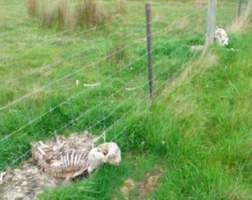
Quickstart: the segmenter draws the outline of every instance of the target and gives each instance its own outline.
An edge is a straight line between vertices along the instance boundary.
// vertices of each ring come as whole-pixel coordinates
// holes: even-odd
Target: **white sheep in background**
[[[218,44],[222,46],[227,46],[229,44],[229,40],[228,36],[226,32],[223,28],[217,28],[214,35],[215,42],[216,40]]]

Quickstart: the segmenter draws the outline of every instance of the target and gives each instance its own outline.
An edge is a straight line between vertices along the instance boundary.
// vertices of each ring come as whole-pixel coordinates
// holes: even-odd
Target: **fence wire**
[[[94,63],[90,63],[59,78],[51,81],[49,83],[42,86],[36,91],[29,92],[0,107],[0,111],[4,111],[39,92],[44,91],[59,82],[64,81],[88,68],[94,67],[101,63],[110,57],[126,49],[133,48],[146,40],[145,36],[136,39],[131,43],[120,49],[113,52],[109,56],[105,56]],[[78,92],[73,94],[64,100],[40,115],[29,121],[10,133],[4,136],[0,140],[0,144],[7,141],[12,137],[19,133],[19,137],[25,134],[24,130],[48,115],[50,113],[54,111],[58,108],[67,104],[72,100],[85,94],[86,94],[94,89],[91,87],[87,89],[83,89]],[[128,82],[124,82],[123,86],[122,86],[114,92],[108,96],[102,101],[88,109],[82,112],[77,116],[73,118],[46,136],[50,137],[58,135],[60,132],[65,130],[78,124],[83,118],[96,109],[100,108],[118,95],[124,92]],[[121,136],[125,134],[130,125],[125,125],[123,124],[136,109],[147,102],[147,98],[143,97],[138,101],[129,109],[121,115],[119,119],[116,120],[110,125],[103,130],[108,134],[114,130],[119,126],[124,126],[114,137],[108,137],[113,141],[118,141]],[[118,104],[119,105],[114,106],[110,113],[101,117],[101,119],[94,122],[85,129],[91,131],[108,119],[112,117],[128,104],[123,101]],[[110,81],[124,70],[145,58],[147,54],[146,53],[138,57],[131,62],[105,78],[101,83]],[[158,38],[165,34],[174,33],[174,30],[181,19],[172,22],[167,26],[152,34],[153,36]],[[59,65],[65,61],[65,59],[58,59],[55,63],[43,65],[23,76],[18,77],[15,79],[22,79],[33,74],[52,67]],[[163,95],[162,90],[170,79],[163,81],[159,80],[157,76],[155,82],[161,82],[155,88],[156,93],[155,98],[159,98]],[[135,92],[127,96],[127,98],[133,98],[139,95],[139,94],[148,84],[147,80],[146,82],[133,88]],[[183,3],[173,3],[171,4],[154,2],[153,4],[155,8],[161,6],[164,10],[168,7],[172,8],[172,6],[176,7],[179,5],[183,6]],[[96,26],[78,33],[78,35],[92,33],[105,26],[110,24],[106,24],[101,26]],[[15,165],[29,155],[30,149],[11,162],[11,165]],[[186,61],[179,72],[183,71],[186,64],[196,59],[197,59],[198,53],[194,52],[190,59],[186,60]],[[68,59],[77,58],[84,53],[81,51],[70,55]],[[239,5],[235,2],[228,2],[228,4],[223,3],[219,9],[225,9],[225,5],[235,6]],[[140,32],[132,31],[125,37],[128,38],[133,37]],[[165,64],[162,60],[153,65],[156,67],[160,65],[160,63]],[[189,19],[196,14],[192,13],[185,16]],[[92,47],[85,50],[86,52],[92,50],[98,50]],[[122,32],[119,31],[108,36],[113,36]],[[61,34],[63,36],[69,32],[64,30]],[[161,20],[153,20],[152,25],[153,25]],[[189,29],[183,32],[184,34],[191,33]],[[98,38],[93,40],[87,40],[90,42],[97,42]],[[140,74],[143,74],[145,67],[144,69],[140,68]],[[144,109],[140,112],[147,112],[147,109]],[[199,6],[208,6],[205,3]],[[154,47],[154,49],[152,53],[156,52]],[[55,35],[51,36],[55,38]],[[135,81],[133,77],[132,81]]]

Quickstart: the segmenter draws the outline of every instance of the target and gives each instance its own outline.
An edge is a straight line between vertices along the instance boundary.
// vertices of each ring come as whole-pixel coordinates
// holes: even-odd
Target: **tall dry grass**
[[[79,6],[78,4],[77,6],[76,13],[77,25],[81,26],[82,27],[89,27],[98,25],[103,24],[108,21],[110,21],[110,14],[103,9],[99,6],[96,0],[80,0]]]
[[[27,10],[29,15],[33,17],[36,16],[37,16],[38,12],[37,8],[38,10],[38,4],[37,6],[38,1],[36,0],[26,0],[26,4]]]
[[[107,8],[99,3],[95,0],[78,0],[74,1],[68,0],[57,0],[53,1],[49,0],[27,0],[27,4],[26,4],[28,12],[30,16],[35,17],[39,19],[41,24],[48,27],[56,26],[60,29],[62,29],[70,26],[89,27],[100,25],[108,23],[112,20],[112,12]],[[117,0],[122,3],[116,5],[122,12],[124,9],[124,5],[125,0]]]
[[[231,25],[228,29],[229,32],[241,32],[245,30],[248,26],[251,15],[252,7],[252,1],[248,1],[247,6],[243,12],[241,14]]]
[[[63,0],[60,2],[62,3],[57,6],[57,20],[58,18],[57,23],[59,28],[62,29],[68,26],[70,26],[71,22],[70,8],[69,1],[67,0]]]
[[[118,13],[122,13],[126,12],[127,6],[127,0],[117,0],[116,3],[116,12]]]
[[[39,9],[38,16],[38,17],[42,25],[43,26],[47,27],[51,27],[55,24],[56,16],[55,9],[54,5],[50,5],[49,2],[49,0],[45,0],[47,1],[42,1],[37,4],[38,6],[39,4],[38,11]]]

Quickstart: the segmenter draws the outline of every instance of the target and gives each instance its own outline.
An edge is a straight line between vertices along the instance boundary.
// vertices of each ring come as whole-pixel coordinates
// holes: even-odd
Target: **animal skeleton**
[[[96,147],[96,143],[99,139],[92,136],[88,134],[79,135],[77,140],[74,135],[67,138],[63,137],[56,137],[56,139],[52,141],[44,142],[40,141],[32,144],[32,154],[34,162],[40,167],[47,173],[53,177],[69,179],[74,178],[83,174],[89,174],[95,170],[98,166],[104,163],[108,163],[113,165],[117,165],[121,160],[121,153],[119,147],[114,143],[105,143]]]
[[[34,162],[44,171],[50,175],[54,177],[60,178],[64,178],[68,179],[72,177],[73,178],[80,175],[86,170],[87,166],[87,160],[86,160],[88,152],[93,148],[95,142],[95,138],[87,133],[82,135],[73,135],[67,138],[62,136],[57,136],[54,140],[50,140],[45,142],[40,141],[32,144],[32,157]]]
[[[25,162],[19,167],[15,169],[8,169],[6,172],[0,173],[0,199],[8,200],[15,199],[24,199],[29,200],[36,199],[41,192],[42,194],[44,187],[54,187],[61,184],[66,181],[82,175],[88,175],[91,173],[101,165],[107,163],[114,165],[118,165],[121,161],[121,153],[117,143],[104,143],[99,145],[98,143],[101,138],[105,139],[105,132],[99,137],[95,137],[87,132],[83,134],[73,134],[68,137],[58,136],[51,140],[45,141],[44,142],[40,141],[32,143],[32,158]]]

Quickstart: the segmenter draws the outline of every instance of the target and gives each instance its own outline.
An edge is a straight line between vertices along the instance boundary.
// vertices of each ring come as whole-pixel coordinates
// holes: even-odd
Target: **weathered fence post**
[[[237,18],[238,20],[241,16],[242,4],[242,0],[236,0],[238,1],[237,12]]]
[[[248,16],[248,14],[249,16],[252,10],[252,0],[248,0],[247,2],[247,6],[245,14],[247,18]]]
[[[252,7],[252,0],[248,0],[248,7],[251,11]]]
[[[152,22],[151,9],[151,5],[147,3],[145,6],[146,20],[146,30],[147,48],[147,54],[148,70],[148,74],[149,92],[149,98],[152,103],[153,97],[153,68],[152,63],[153,65],[152,56]]]
[[[208,4],[208,11],[207,28],[207,44],[212,44],[214,41],[215,23],[216,19],[216,10],[217,0],[207,0],[209,1]]]

